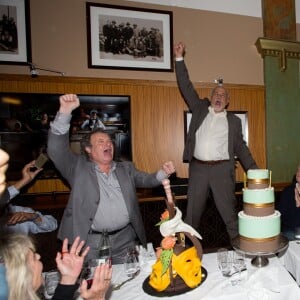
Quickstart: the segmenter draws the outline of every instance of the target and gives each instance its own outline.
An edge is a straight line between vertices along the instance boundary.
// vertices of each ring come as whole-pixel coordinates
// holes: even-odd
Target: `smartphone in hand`
[[[35,162],[35,167],[38,169],[42,168],[44,165],[49,159],[47,155],[43,153],[41,153],[38,157]]]

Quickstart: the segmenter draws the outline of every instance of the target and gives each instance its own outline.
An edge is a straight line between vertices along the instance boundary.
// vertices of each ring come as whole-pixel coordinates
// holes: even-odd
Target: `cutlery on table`
[[[112,290],[118,290],[126,283],[132,280],[138,276],[140,272],[140,269],[138,269],[133,275],[133,276],[126,280],[125,280],[122,282],[113,286]]]

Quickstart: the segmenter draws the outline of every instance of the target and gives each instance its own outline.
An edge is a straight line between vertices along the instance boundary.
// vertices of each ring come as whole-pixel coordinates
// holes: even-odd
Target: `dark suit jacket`
[[[280,200],[277,205],[277,209],[280,211],[281,215],[281,223],[282,231],[294,231],[296,227],[300,227],[300,207],[296,207],[295,198],[295,192],[296,182],[295,180],[292,184],[284,188],[282,192],[280,194]]]
[[[78,234],[82,239],[86,240],[88,233],[93,221],[100,199],[100,192],[95,169],[95,164],[84,156],[75,154],[70,150],[69,143],[69,134],[59,135],[54,135],[50,129],[48,139],[48,153],[55,165],[62,175],[69,183],[71,187],[71,194],[62,219],[58,234],[59,239],[68,238],[70,245]],[[142,218],[136,193],[136,187],[153,187],[162,184],[156,178],[156,173],[149,174],[135,169],[133,162],[116,162],[116,174],[124,197],[129,215],[130,221],[139,239],[144,246],[146,245],[146,237]]]
[[[75,299],[74,297],[75,293],[79,287],[79,284],[69,285],[64,285],[59,283],[51,300],[71,300]]]
[[[189,78],[188,72],[184,61],[175,62],[177,80],[179,88],[186,103],[192,113],[192,117],[187,137],[182,160],[190,162],[192,160],[195,146],[195,133],[209,112],[208,108],[210,105],[208,98],[200,99],[197,92],[194,88],[192,83]],[[245,170],[258,168],[242,136],[242,128],[240,119],[232,113],[227,112],[228,126],[228,148],[230,160],[235,164],[235,156],[239,158]]]

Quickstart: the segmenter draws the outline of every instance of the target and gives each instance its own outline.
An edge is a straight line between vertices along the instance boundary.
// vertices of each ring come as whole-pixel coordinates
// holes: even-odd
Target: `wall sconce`
[[[34,78],[38,77],[39,73],[38,74],[38,70],[42,70],[48,72],[59,74],[62,76],[66,75],[65,74],[65,72],[60,72],[62,71],[55,70],[44,68],[42,68],[32,63],[28,62],[28,63],[30,70],[31,77]]]

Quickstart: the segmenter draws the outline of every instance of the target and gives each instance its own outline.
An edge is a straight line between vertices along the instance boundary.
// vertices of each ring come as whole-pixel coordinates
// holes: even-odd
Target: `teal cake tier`
[[[265,169],[251,169],[247,171],[247,178],[250,179],[268,179],[269,177],[269,170]]]
[[[275,211],[272,215],[268,216],[260,217],[246,215],[242,210],[238,215],[238,219],[239,233],[241,236],[249,238],[258,239],[270,238],[280,234],[281,227],[280,226],[280,217],[281,215],[279,211]]]
[[[274,203],[275,196],[273,187],[269,188],[261,189],[243,189],[243,202],[253,204],[259,204],[270,203]]]

